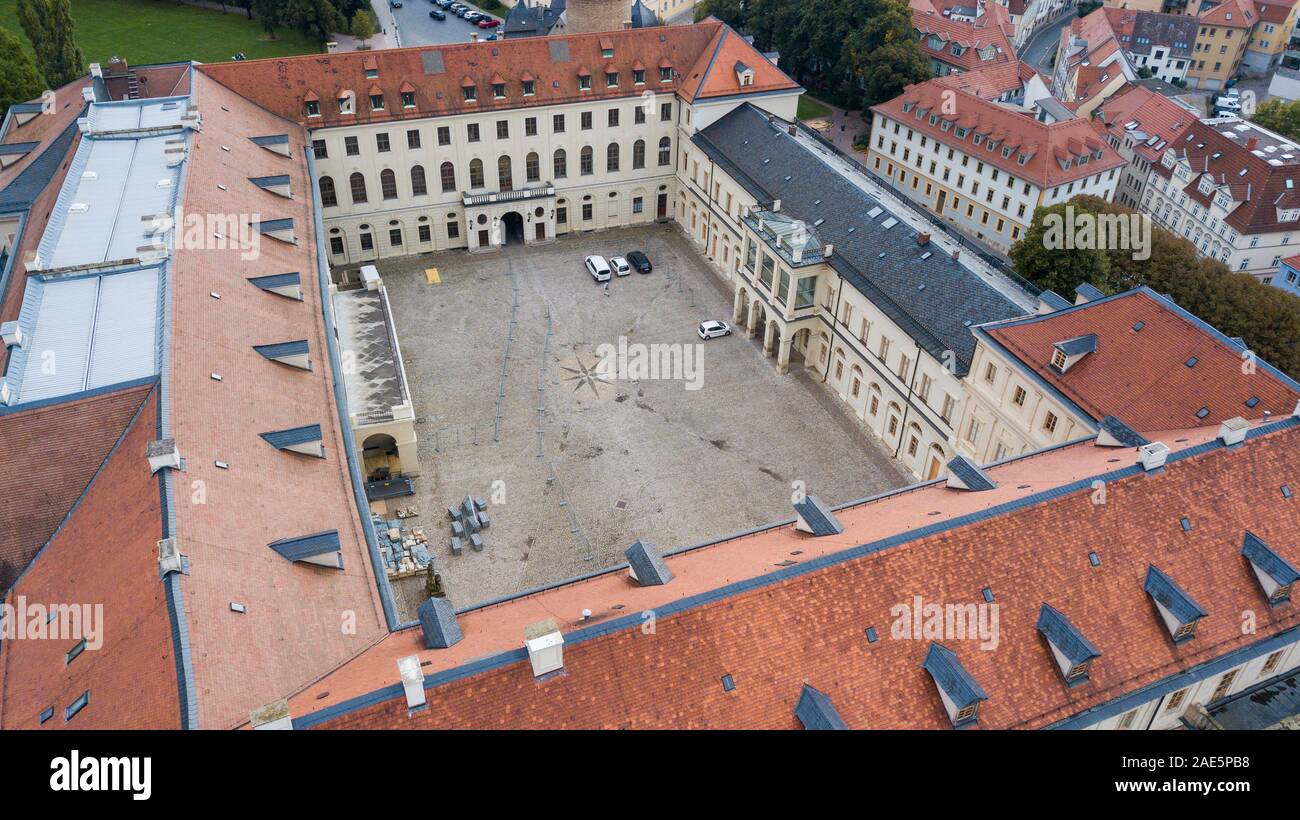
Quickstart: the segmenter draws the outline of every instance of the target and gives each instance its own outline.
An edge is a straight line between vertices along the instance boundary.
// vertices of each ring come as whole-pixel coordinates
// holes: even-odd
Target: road
[[[401,9],[391,9],[385,0],[375,0],[374,4],[379,11],[379,18],[383,27],[389,30],[391,45],[396,45],[391,36],[395,20],[400,46],[410,46],[469,42],[471,33],[476,33],[484,40],[493,31],[481,29],[449,12],[443,22],[429,17],[429,10],[439,7],[429,0],[405,0]]]
[[[1063,28],[1067,27],[1077,15],[1072,9],[1068,14],[1063,15],[1057,22],[1050,24],[1033,36],[1022,50],[1019,56],[1022,61],[1027,63],[1037,70],[1050,77],[1053,73],[1050,64],[1051,57],[1055,54],[1059,41],[1059,33]]]

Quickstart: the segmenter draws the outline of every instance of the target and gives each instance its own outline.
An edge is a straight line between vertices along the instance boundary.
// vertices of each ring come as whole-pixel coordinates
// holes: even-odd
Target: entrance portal
[[[503,232],[503,244],[507,245],[514,244],[521,244],[525,242],[523,215],[517,212],[508,212],[501,217]]]

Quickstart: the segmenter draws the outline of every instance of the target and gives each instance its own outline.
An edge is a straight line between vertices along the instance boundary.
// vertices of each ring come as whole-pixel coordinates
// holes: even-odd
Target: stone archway
[[[502,245],[526,244],[524,221],[523,215],[516,211],[511,211],[502,215],[501,219],[502,239]]]
[[[758,336],[759,332],[765,328],[767,320],[767,315],[765,307],[760,299],[756,298],[750,302],[749,319],[747,326],[747,334],[749,338],[754,338]]]

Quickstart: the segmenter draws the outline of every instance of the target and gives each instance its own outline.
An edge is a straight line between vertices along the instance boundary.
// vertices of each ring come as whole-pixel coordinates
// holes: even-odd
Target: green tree
[[[274,37],[275,27],[285,25],[283,0],[249,0],[250,11],[261,23],[263,29],[267,35]]]
[[[743,0],[699,0],[694,11],[694,20],[698,22],[710,16],[715,16],[737,30],[744,30],[746,21],[746,5]]]
[[[282,0],[282,19],[283,24],[316,41],[323,42],[334,32],[345,30],[346,20],[331,0]]]
[[[1300,140],[1300,100],[1289,102],[1281,98],[1271,98],[1259,104],[1250,120],[1293,140]]]
[[[35,63],[50,88],[58,88],[81,77],[85,72],[84,56],[74,40],[70,0],[18,0],[16,11],[19,21],[32,44],[36,57]]]
[[[353,17],[351,23],[351,31],[353,35],[359,42],[364,43],[376,34],[376,30],[374,20],[372,19],[371,14],[364,10],[358,10]]]
[[[929,59],[921,50],[913,28],[910,8],[901,0],[872,0],[865,24],[853,31],[847,45],[854,78],[862,94],[861,107],[865,110],[876,104],[892,99],[900,94],[905,86],[930,79],[932,72]]]
[[[1009,254],[1017,273],[1040,288],[1052,290],[1064,296],[1072,295],[1077,287],[1086,282],[1104,290],[1108,288],[1109,257],[1104,249],[1066,249],[1065,233],[1074,229],[1067,221],[1067,215],[1080,212],[1077,204],[1071,212],[1066,210],[1074,201],[1037,209],[1030,227],[1022,238],[1011,247]]]
[[[0,119],[11,105],[37,98],[45,88],[44,83],[32,60],[22,48],[19,39],[6,29],[0,28]]]

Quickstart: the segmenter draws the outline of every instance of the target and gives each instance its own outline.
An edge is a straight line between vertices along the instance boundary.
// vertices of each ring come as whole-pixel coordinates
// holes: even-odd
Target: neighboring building
[[[1277,273],[1270,281],[1266,279],[1270,284],[1294,294],[1300,297],[1300,255],[1295,255],[1282,260]]]
[[[1274,275],[1282,258],[1290,255],[1293,238],[1300,238],[1300,149],[1296,144],[1253,123],[1230,117],[1196,121],[1183,136],[1165,148],[1160,162],[1152,167],[1152,175],[1143,196],[1143,209],[1161,226],[1193,243],[1201,255],[1222,260],[1231,270],[1248,272],[1262,279]]]
[[[1082,61],[1096,64],[1103,61],[1108,52],[1102,49],[1113,38],[1135,71],[1165,82],[1183,81],[1189,68],[1197,31],[1197,22],[1188,16],[1113,6],[1108,4],[1077,22],[1071,37],[1062,36],[1058,62],[1063,54],[1081,54]],[[1080,43],[1074,41],[1086,41],[1086,48]]]
[[[1131,19],[1132,14],[1121,10],[1102,8],[1085,17],[1071,21],[1070,25],[1061,29],[1053,77],[1053,93],[1062,103],[1081,117],[1085,117],[1123,86],[1137,80],[1137,71],[1123,46],[1115,25],[1122,19]]]
[[[1006,9],[1002,6],[975,0],[968,6],[934,0],[911,0],[913,25],[920,39],[921,51],[930,59],[932,70],[937,76],[974,70],[1015,61],[1015,52],[1010,41],[1012,26]]]
[[[1259,19],[1252,0],[1227,0],[1196,15],[1198,30],[1187,81],[1192,88],[1218,90],[1225,88],[1227,81],[1236,74],[1244,58],[1251,35]]]
[[[1049,85],[1050,80],[1022,61],[1014,60],[968,72],[953,73],[935,79],[946,87],[963,91],[987,100],[1032,109],[1038,102],[1052,97]],[[1066,118],[1074,116],[1067,112]]]
[[[677,24],[690,22],[693,16],[696,0],[636,0],[635,5],[643,5],[656,15],[660,22]],[[635,21],[637,12],[633,12],[633,20]]]
[[[398,49],[331,55],[332,76],[323,79],[315,56],[206,65],[199,69],[259,104],[311,130],[331,265],[350,266],[384,257],[452,248],[485,250],[511,243],[545,242],[571,232],[674,219],[678,143],[740,103],[751,99],[781,117],[793,120],[800,88],[725,24],[712,20],[700,24],[515,41]]]
[[[962,401],[960,382],[973,348],[971,324],[1033,312],[1037,301],[976,261],[953,258],[954,243],[941,244],[919,217],[908,215],[905,204],[870,193],[873,184],[832,167],[786,124],[747,104],[696,133],[681,155],[683,181],[677,213],[683,228],[723,270],[734,291],[733,322],[763,339],[763,349],[784,373],[795,355],[845,402],[851,411],[918,478],[939,476],[952,455],[949,444]]]
[[[1084,729],[1267,728],[1287,715],[1270,704],[1290,689],[1300,653],[1294,586],[1300,554],[1291,535],[1300,524],[1292,477],[1300,470],[1300,418],[1237,427],[1211,426],[1161,438],[1170,451],[1162,467],[1146,469],[1133,448],[1090,439],[988,468],[963,468],[972,483],[936,482],[839,507],[808,533],[788,523],[663,556],[652,584],[631,582],[626,566],[462,614],[456,620],[460,642],[446,649],[429,649],[422,628],[402,630],[288,699],[293,726],[300,729],[615,728]],[[935,604],[947,615],[950,639],[931,639],[921,633],[922,612]],[[420,675],[408,689],[394,683],[399,659],[414,657]],[[594,625],[577,616],[594,601],[618,601],[619,609],[595,609]],[[656,567],[633,552],[639,579]],[[998,606],[996,645],[987,627],[994,603]],[[655,634],[646,634],[644,612],[655,613]],[[1252,612],[1251,629],[1242,629],[1242,612]]]
[[[1278,68],[1288,48],[1292,34],[1300,18],[1300,3],[1296,0],[1254,0],[1259,19],[1250,34],[1246,52],[1242,60],[1242,69],[1267,75]]]
[[[641,0],[635,0],[631,5],[629,27],[634,28],[647,28],[657,26],[663,23],[654,9]],[[667,5],[664,0],[660,0],[660,6]]]
[[[1108,416],[1141,431],[1180,431],[1216,424],[1236,416],[1289,415],[1300,398],[1300,384],[1266,363],[1249,358],[1251,368],[1245,367],[1245,348],[1147,287],[1089,301],[1082,287],[1078,305],[1042,315],[976,326],[977,344],[970,371],[964,381],[967,397],[955,449],[985,465],[1099,432]]]
[[[998,0],[998,3],[1008,9],[1014,32],[1013,44],[1018,53],[1036,33],[1050,24],[1055,22],[1065,15],[1074,13],[1077,6],[1077,0]]]
[[[1104,6],[1109,8],[1122,9],[1133,11],[1162,12],[1169,3],[1165,0],[1104,0]]]
[[[566,0],[551,0],[547,5],[541,0],[534,0],[531,5],[528,0],[519,0],[506,14],[501,30],[503,39],[545,36],[564,33],[565,25]]]
[[[1084,193],[1110,200],[1124,160],[1100,138],[1086,119],[1074,118],[1047,124],[1020,110],[991,102],[960,90],[946,88],[942,80],[933,80],[906,88],[899,97],[873,107],[874,122],[867,166],[890,181],[897,190],[963,231],[1000,250],[1006,250],[1027,230],[1038,207],[1060,203]]]
[[[1179,102],[1140,85],[1131,85],[1113,96],[1094,112],[1094,124],[1105,138],[1127,163],[1116,188],[1113,201],[1132,209],[1141,209],[1152,167],[1160,162],[1166,147],[1177,140],[1197,119],[1198,113]]]

